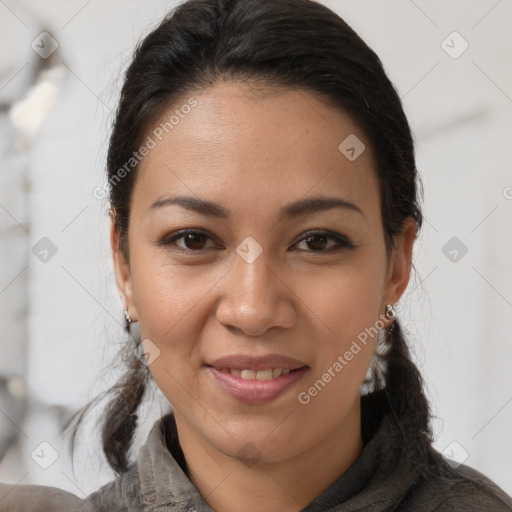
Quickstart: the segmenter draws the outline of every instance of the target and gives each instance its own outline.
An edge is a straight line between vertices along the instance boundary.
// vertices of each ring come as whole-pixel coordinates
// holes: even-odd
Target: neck
[[[179,434],[179,441],[186,459],[187,475],[211,508],[217,512],[237,510],[237,512],[295,512],[303,508],[317,497],[344,473],[355,461],[363,449],[361,432],[360,409],[359,404],[342,423],[312,447],[282,461],[270,463],[260,460],[257,464],[249,465],[218,450],[188,425],[180,416],[176,414],[176,423]]]

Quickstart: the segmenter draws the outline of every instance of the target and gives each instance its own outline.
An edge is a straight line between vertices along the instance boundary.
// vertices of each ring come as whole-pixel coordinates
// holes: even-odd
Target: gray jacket
[[[431,448],[428,454],[422,458],[415,454],[400,440],[398,429],[385,415],[376,430],[367,441],[361,454],[352,466],[305,508],[302,512],[336,512],[365,511],[369,512],[414,511],[427,512],[512,511],[512,498],[482,474],[464,465],[449,464],[438,452]],[[167,433],[173,421],[172,413],[161,418],[155,423],[139,453],[137,461],[124,473],[84,499],[54,487],[31,485],[0,484],[0,512],[83,512],[102,511],[137,512],[142,511],[213,512],[196,489],[171,453],[179,453]]]

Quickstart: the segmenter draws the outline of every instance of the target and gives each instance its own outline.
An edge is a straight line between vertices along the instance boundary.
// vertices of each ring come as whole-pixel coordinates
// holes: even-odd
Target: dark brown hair
[[[322,4],[308,0],[188,0],[174,9],[138,45],[126,72],[110,140],[107,162],[110,208],[120,240],[120,249],[129,262],[128,228],[131,196],[137,174],[137,166],[117,181],[116,176],[147,136],[149,130],[169,107],[187,95],[226,80],[257,86],[282,87],[314,93],[349,115],[364,131],[375,155],[380,193],[382,222],[388,257],[396,235],[400,232],[406,218],[411,216],[416,222],[416,237],[422,225],[422,215],[418,199],[418,186],[421,182],[416,169],[412,136],[399,96],[386,74],[379,58],[342,18]],[[385,369],[381,385],[375,374],[373,391],[386,408],[407,443],[421,451],[431,444],[429,404],[424,394],[422,378],[412,360],[399,320],[395,317],[393,329],[388,335],[388,350],[382,357]],[[117,474],[126,472],[130,463],[128,454],[138,425],[137,411],[143,399],[149,379],[147,367],[136,359],[131,341],[123,347],[126,372],[116,385],[105,393],[113,395],[102,417],[102,435],[103,451],[109,464]],[[74,414],[68,424],[80,413],[79,420],[73,431],[73,442],[83,416],[98,397]]]

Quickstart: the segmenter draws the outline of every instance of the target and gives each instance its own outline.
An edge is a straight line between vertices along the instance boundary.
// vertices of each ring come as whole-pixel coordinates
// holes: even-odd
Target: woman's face
[[[224,83],[185,98],[163,115],[143,138],[149,149],[140,164],[130,207],[129,239],[130,265],[124,263],[117,249],[117,233],[111,228],[117,284],[132,318],[138,321],[152,376],[174,409],[179,430],[229,456],[284,461],[348,430],[359,429],[359,389],[369,366],[377,338],[376,329],[390,324],[384,317],[385,304],[396,302],[407,285],[414,226],[411,218],[387,264],[374,157],[364,132],[341,111],[328,106],[308,91],[269,90],[260,95],[239,84]]]

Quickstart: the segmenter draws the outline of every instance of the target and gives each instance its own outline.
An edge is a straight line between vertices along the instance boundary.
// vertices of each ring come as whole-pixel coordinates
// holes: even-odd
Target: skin
[[[199,102],[141,162],[132,197],[129,228],[129,265],[118,248],[118,236],[112,222],[111,239],[117,288],[133,320],[140,323],[141,340],[149,339],[161,351],[149,368],[153,378],[173,407],[180,440],[187,464],[187,475],[215,511],[297,511],[307,505],[351,466],[363,449],[360,419],[360,387],[369,367],[377,337],[369,337],[366,345],[306,406],[298,401],[298,394],[308,390],[351,345],[358,335],[384,317],[385,305],[397,302],[408,284],[415,223],[408,218],[390,256],[386,259],[375,160],[365,134],[341,109],[334,109],[311,92],[262,88],[258,92],[241,84],[224,82],[192,95]],[[222,390],[203,365],[218,357],[236,353],[259,355],[278,353],[298,359],[310,367],[301,380],[276,399],[263,405],[242,404]],[[278,219],[280,208],[295,200],[320,196],[336,196],[355,203],[364,213],[336,207],[288,219]],[[228,219],[213,218],[173,204],[148,213],[149,206],[162,195],[187,195],[214,201],[232,212]],[[355,134],[367,147],[355,161],[349,161],[337,148],[349,134]],[[183,237],[170,246],[157,246],[165,236],[185,228],[203,229],[208,235],[189,243]],[[347,238],[356,248],[350,249],[329,238],[308,242],[304,234],[311,229],[330,230]],[[250,264],[238,255],[235,249],[250,235],[262,247],[262,253]],[[161,115],[166,120],[189,96]]]

